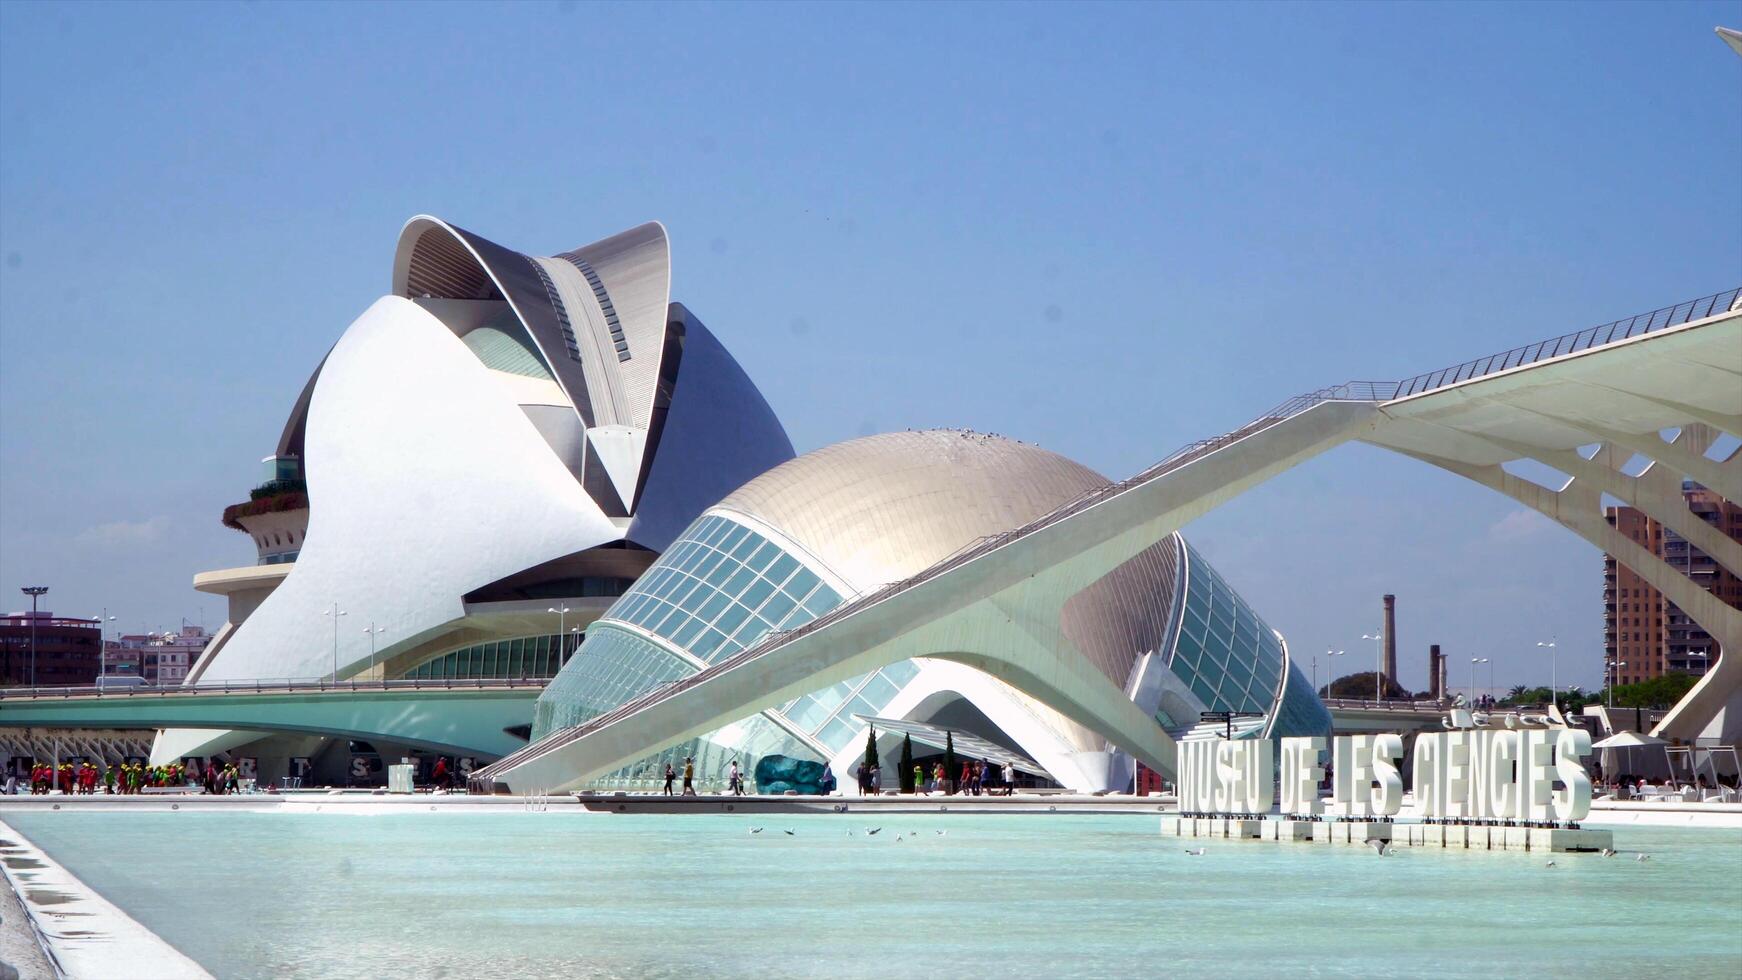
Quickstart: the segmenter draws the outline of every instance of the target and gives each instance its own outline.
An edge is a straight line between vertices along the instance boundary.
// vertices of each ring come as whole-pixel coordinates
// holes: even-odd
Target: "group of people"
[[[693,796],[697,795],[694,788],[694,765],[693,758],[685,756],[682,772],[682,796]],[[664,768],[664,794],[668,796],[674,795],[673,786],[677,774],[672,764],[667,762]],[[737,774],[737,761],[733,760],[733,771]],[[741,787],[741,776],[736,776],[738,784]]]
[[[138,795],[148,788],[183,787],[195,784],[186,766],[178,762],[158,767],[131,761],[107,766],[87,760],[64,762],[58,765],[38,762],[31,767],[29,782],[31,795],[47,795],[56,789],[67,795],[95,795],[100,784],[104,795]],[[205,768],[197,781],[208,794],[236,793],[239,783],[239,772],[234,764],[219,765],[215,762]],[[7,777],[6,794],[16,793],[17,776]]]
[[[943,761],[933,762],[929,776],[922,764],[915,764],[912,771],[912,791],[925,796],[937,791],[949,795],[959,792],[965,795],[1013,795],[1015,787],[1015,767],[1007,762],[1001,768],[990,762],[978,761],[966,761],[962,763],[958,779],[952,784]],[[860,795],[876,796],[882,793],[882,776],[880,764],[867,766],[862,763],[855,770]],[[1001,776],[1001,791],[991,782]]]
[[[914,791],[927,795],[933,792],[955,793],[960,792],[965,795],[1013,795],[1015,787],[1015,767],[1007,761],[1001,768],[988,761],[968,761],[963,763],[955,786],[949,786],[948,775],[942,762],[934,763],[929,779],[925,778],[921,765],[914,768]],[[1001,794],[998,787],[992,784],[992,780],[1001,776]]]

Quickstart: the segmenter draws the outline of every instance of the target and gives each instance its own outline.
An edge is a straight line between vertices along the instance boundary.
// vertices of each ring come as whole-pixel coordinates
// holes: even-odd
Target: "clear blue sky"
[[[49,584],[54,611],[89,615],[105,605],[128,630],[223,619],[222,601],[189,588],[195,571],[252,562],[251,542],[218,524],[223,506],[245,498],[304,378],[345,326],[387,287],[396,232],[410,214],[433,212],[519,249],[549,254],[657,217],[674,236],[674,296],[701,314],[761,386],[801,450],[875,431],[950,424],[1015,435],[1123,477],[1188,441],[1230,429],[1291,394],[1350,379],[1393,379],[1742,283],[1742,63],[1711,31],[1742,24],[1742,3],[1713,4],[972,6],[0,4],[0,607],[18,608],[21,584]],[[1600,555],[1566,532],[1459,478],[1359,445],[1313,461],[1186,529],[1301,655],[1336,647],[1367,668],[1381,592],[1397,592],[1404,683],[1424,687],[1427,643],[1443,643],[1465,685],[1469,656],[1493,656],[1499,684],[1549,679],[1535,641],[1559,636],[1562,680],[1596,684],[1601,654]]]

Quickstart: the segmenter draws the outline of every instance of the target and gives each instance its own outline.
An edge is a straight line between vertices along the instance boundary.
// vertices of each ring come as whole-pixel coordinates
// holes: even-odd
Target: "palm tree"
[[[1512,703],[1517,703],[1525,699],[1532,689],[1524,685],[1520,684],[1512,687],[1509,691],[1506,700]]]

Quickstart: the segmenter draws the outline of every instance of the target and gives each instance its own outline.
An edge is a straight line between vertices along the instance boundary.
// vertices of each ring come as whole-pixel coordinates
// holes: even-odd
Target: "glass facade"
[[[880,715],[899,691],[917,674],[919,667],[910,659],[856,677],[787,703],[779,710],[787,719],[826,746],[831,754],[838,753],[863,732],[863,725],[854,715]]]
[[[1272,713],[1287,670],[1289,687],[1271,731],[1273,736],[1322,734],[1330,730],[1330,715],[1300,676],[1300,672],[1288,665],[1281,640],[1247,603],[1189,544],[1185,544],[1188,573],[1180,616],[1180,627],[1167,667],[1203,702],[1207,710]],[[1158,717],[1157,721],[1170,728],[1180,720]]]
[[[455,650],[420,665],[405,674],[405,678],[422,679],[539,678],[555,677],[579,643],[579,637],[570,636],[566,645],[558,635],[539,635],[487,642]]]
[[[770,631],[794,629],[841,603],[841,596],[792,555],[743,525],[715,514],[698,518],[589,632],[586,642],[541,698],[535,713],[534,736],[582,722],[652,688],[693,672],[693,667],[661,645],[615,623],[632,624],[705,662],[717,662],[754,644]],[[594,783],[597,787],[658,788],[667,760],[680,770],[685,755],[696,758],[697,778],[707,785],[722,783],[734,758],[750,774],[762,759],[777,760],[788,771],[794,762],[821,764],[827,760],[768,716],[767,712],[652,756]],[[878,715],[919,669],[907,660],[790,701],[778,711],[791,726],[816,739],[832,753],[840,751],[864,729],[853,715]]]
[[[606,614],[606,618],[633,623],[710,663],[729,657],[757,641],[769,631],[795,628],[839,604],[840,596],[797,560],[758,534],[726,518],[706,514],[695,522]]]
[[[533,740],[555,730],[580,724],[653,688],[679,679],[695,671],[689,664],[672,653],[638,635],[600,621],[587,631],[583,645],[571,655],[568,662],[549,684],[534,706]]]

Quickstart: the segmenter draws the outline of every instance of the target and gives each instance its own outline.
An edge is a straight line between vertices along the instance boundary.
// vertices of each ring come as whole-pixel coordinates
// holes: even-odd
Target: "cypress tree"
[[[957,791],[957,763],[953,748],[953,734],[947,731],[944,761],[945,776],[949,783],[951,796]]]
[[[875,729],[871,727],[868,731],[866,749],[863,764],[867,772],[880,764],[876,742],[876,734]]]
[[[902,792],[908,794],[916,792],[918,787],[914,783],[912,747],[910,734],[904,733],[904,737],[900,757],[898,774]]]

